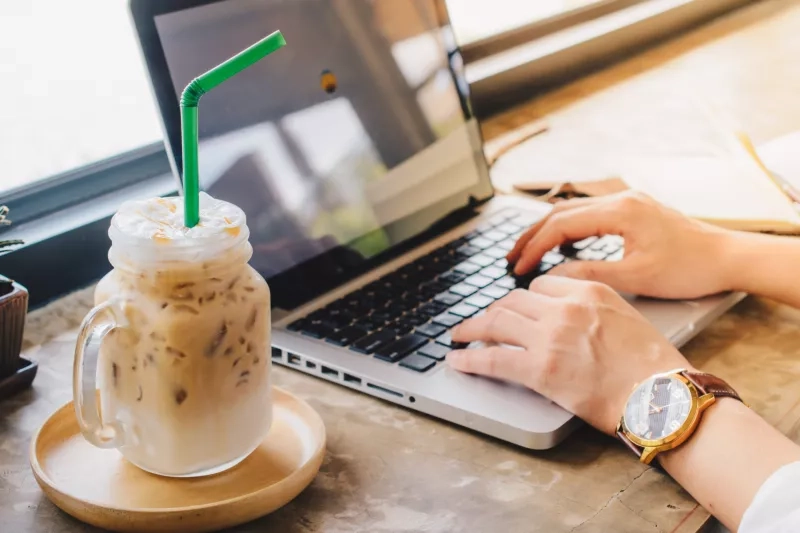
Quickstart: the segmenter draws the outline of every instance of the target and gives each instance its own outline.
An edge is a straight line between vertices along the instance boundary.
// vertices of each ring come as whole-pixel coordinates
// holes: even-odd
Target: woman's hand
[[[457,370],[520,383],[542,394],[606,433],[613,434],[629,394],[635,384],[656,373],[689,366],[685,358],[641,315],[610,287],[598,283],[553,276],[541,276],[533,281],[529,291],[516,290],[489,307],[486,313],[463,323],[452,330],[453,340],[460,342],[483,341],[500,345],[452,352],[448,357],[449,364]]]
[[[672,299],[695,298],[732,289],[729,263],[726,259],[734,233],[688,218],[676,211],[659,204],[643,194],[628,192],[605,197],[570,200],[557,204],[548,216],[530,228],[519,240],[507,257],[516,274],[525,274],[536,266],[547,251],[566,242],[574,242],[592,236],[616,233],[625,239],[624,258],[618,262],[594,261],[574,261],[554,268],[550,274],[605,283],[620,291],[639,295]]]

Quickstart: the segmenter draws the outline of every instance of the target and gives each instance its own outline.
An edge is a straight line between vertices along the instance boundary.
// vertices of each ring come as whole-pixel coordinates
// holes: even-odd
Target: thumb
[[[559,265],[550,270],[547,274],[557,276],[598,282],[606,284],[614,288],[621,288],[620,285],[625,282],[623,277],[624,267],[621,262],[599,261],[585,261],[575,260]]]

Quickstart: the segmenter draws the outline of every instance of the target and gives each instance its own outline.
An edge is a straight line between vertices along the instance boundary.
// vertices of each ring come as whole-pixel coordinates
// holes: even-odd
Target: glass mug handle
[[[124,443],[123,425],[117,420],[103,420],[98,403],[96,378],[99,353],[104,337],[116,329],[128,327],[121,299],[111,299],[93,308],[83,320],[79,332],[75,351],[73,371],[73,397],[76,416],[82,434],[87,441],[100,448],[117,448]]]

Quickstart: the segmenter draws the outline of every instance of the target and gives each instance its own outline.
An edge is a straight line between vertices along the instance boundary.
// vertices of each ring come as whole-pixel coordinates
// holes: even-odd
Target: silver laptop
[[[251,263],[269,281],[273,300],[273,362],[528,448],[545,450],[561,441],[579,423],[569,412],[523,387],[457,373],[442,362],[451,345],[449,329],[563,260],[598,259],[621,254],[624,242],[611,235],[549,252],[535,273],[520,280],[508,274],[504,257],[524,229],[548,212],[546,206],[520,197],[493,197],[478,124],[472,112],[460,57],[443,0],[328,0],[131,0],[131,10],[162,118],[167,148],[177,176],[181,174],[179,94],[191,79],[279,28],[289,45],[204,97],[199,105],[201,182],[206,192],[239,205],[247,213],[254,253]],[[678,346],[736,302],[741,295],[725,295],[694,302],[665,302],[630,297],[632,303]]]

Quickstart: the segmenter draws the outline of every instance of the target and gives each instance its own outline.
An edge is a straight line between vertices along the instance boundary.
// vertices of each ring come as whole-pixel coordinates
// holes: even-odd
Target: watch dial
[[[624,423],[628,430],[641,439],[652,440],[662,439],[676,432],[687,419],[691,408],[691,394],[687,384],[674,377],[660,377],[649,379],[638,386],[632,394],[626,406],[624,416]]]

